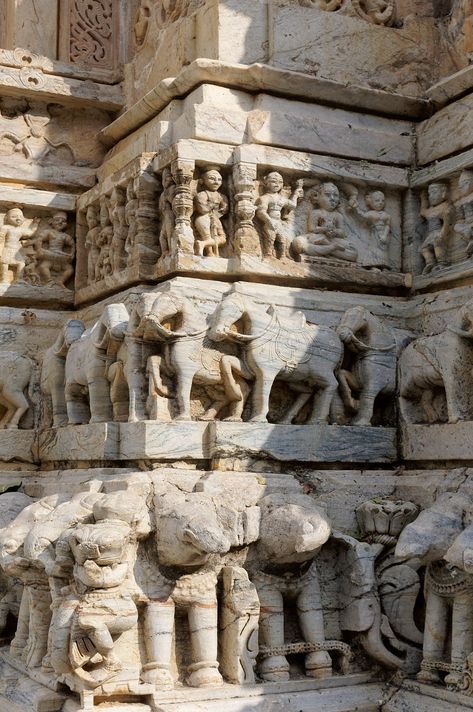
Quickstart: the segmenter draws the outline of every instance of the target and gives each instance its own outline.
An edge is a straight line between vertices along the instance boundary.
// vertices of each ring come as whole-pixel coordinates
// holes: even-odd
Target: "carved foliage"
[[[113,68],[115,39],[113,33],[117,3],[113,0],[69,0],[70,24],[70,56],[69,61],[98,67]]]

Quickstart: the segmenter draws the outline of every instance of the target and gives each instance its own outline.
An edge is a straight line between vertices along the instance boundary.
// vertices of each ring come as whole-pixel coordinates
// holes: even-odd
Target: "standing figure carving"
[[[173,209],[173,201],[175,196],[176,186],[170,168],[164,168],[162,176],[162,191],[159,200],[159,211],[161,219],[161,225],[159,241],[161,252],[161,257],[165,257],[171,254],[172,250],[173,238],[175,223],[175,215]]]
[[[113,228],[113,235],[110,248],[111,258],[110,257],[112,272],[115,273],[126,267],[126,257],[125,246],[128,233],[128,227],[126,221],[126,193],[123,188],[116,186],[113,190],[110,199],[110,217]]]
[[[321,258],[331,258],[356,263],[358,256],[357,250],[348,243],[346,232],[346,226],[344,217],[339,209],[340,203],[340,194],[336,184],[326,182],[313,189],[309,196],[312,206],[307,217],[307,234],[296,237],[292,243],[292,249],[299,260],[303,256]]]
[[[263,236],[262,243],[263,257],[281,257],[286,258],[290,257],[291,236],[288,221],[288,216],[295,211],[299,202],[304,196],[302,179],[297,181],[295,190],[288,196],[284,191],[284,180],[281,174],[277,172],[270,172],[263,179],[264,193],[256,200],[256,217],[261,224]]]
[[[56,284],[65,288],[68,281],[74,273],[73,261],[75,254],[75,241],[66,231],[68,218],[66,212],[58,211],[49,220],[50,227],[40,232],[37,241],[37,249],[38,271],[41,281],[46,284]]]
[[[423,274],[427,274],[449,265],[449,242],[451,230],[451,206],[448,197],[448,186],[443,183],[432,183],[428,186],[427,193],[421,193],[421,216],[426,222],[426,236],[421,246],[420,251],[425,263]]]
[[[467,170],[463,170],[458,180],[459,198],[455,201],[456,219],[453,229],[456,234],[459,235],[466,248],[466,253],[468,258],[473,257],[473,171]]]
[[[375,403],[378,396],[391,396],[395,393],[397,353],[395,336],[392,329],[361,305],[347,310],[343,316],[337,329],[338,334],[345,346],[345,355],[349,364],[343,364],[338,374],[341,395],[346,409],[354,415],[352,425],[371,425]]]
[[[226,244],[227,238],[221,219],[228,213],[229,205],[227,197],[220,192],[223,180],[219,171],[215,169],[206,170],[200,180],[201,189],[197,193],[194,199],[194,226],[196,234],[196,250],[198,255],[213,256],[219,256],[220,248]]]
[[[342,344],[337,334],[330,328],[307,323],[306,317],[300,311],[292,319],[282,315],[277,307],[257,304],[244,295],[234,292],[224,297],[214,316],[210,338],[220,341],[229,340],[242,346],[244,367],[243,376],[248,372],[254,377],[251,421],[267,422],[271,390],[276,380],[283,380],[298,396],[286,413],[283,422],[291,423],[313,396],[314,402],[307,422],[327,422],[333,396],[338,385],[334,372],[342,362]],[[249,332],[242,333],[233,328],[241,319]],[[222,368],[228,374],[225,356],[222,360]]]
[[[385,195],[381,190],[372,190],[365,195],[365,202],[367,210],[360,208],[356,194],[349,200],[349,207],[354,210],[359,217],[369,226],[370,232],[369,250],[367,256],[363,262],[363,266],[373,269],[390,269],[389,256],[389,245],[392,234],[392,220],[390,215],[385,209],[386,200]]]
[[[12,208],[5,213],[4,224],[0,228],[0,283],[7,283],[20,280],[23,276],[25,265],[25,255],[22,247],[29,247],[31,239],[35,234],[41,218],[35,218],[28,229],[25,225],[26,221],[21,208]],[[11,271],[13,278],[8,277]]]
[[[87,279],[88,285],[93,284],[96,280],[97,265],[100,257],[99,234],[101,229],[97,212],[97,207],[94,205],[88,205],[86,212],[86,222],[88,230],[85,239],[85,246],[87,253]]]

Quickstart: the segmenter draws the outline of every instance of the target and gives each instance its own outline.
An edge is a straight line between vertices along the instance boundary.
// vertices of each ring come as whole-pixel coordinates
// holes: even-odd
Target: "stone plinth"
[[[211,437],[211,449],[213,457],[229,457],[254,456],[285,461],[322,462],[389,462],[395,460],[397,455],[396,432],[395,428],[354,427],[327,425],[283,425],[264,423],[234,423],[217,422],[212,424]]]
[[[10,430],[6,429],[0,431],[1,435],[0,440],[0,461],[7,462],[18,461],[32,464],[37,462],[36,441],[36,432],[33,430]]]
[[[40,436],[39,443],[40,460],[47,462],[102,460],[116,460],[119,456],[119,423],[95,423],[87,425],[77,425],[45,430]]]
[[[473,422],[460,422],[455,424],[421,425],[403,425],[402,430],[402,455],[407,460],[422,461],[473,460]]]
[[[207,443],[206,432],[209,426],[207,422],[175,422],[165,423],[149,421],[134,423],[120,423],[120,459],[126,460],[141,459],[171,460],[192,459],[205,459],[211,455]]]
[[[312,712],[316,710],[324,710],[328,712],[354,712],[359,709],[369,712],[377,712],[382,689],[380,685],[369,682],[369,676],[364,674],[328,678],[322,681],[308,680],[292,681],[288,683],[269,683],[261,685],[248,685],[243,688],[227,685],[218,690],[191,690],[168,692],[161,692],[156,696],[161,712],[218,712],[224,709],[229,712],[270,712],[281,707],[286,712]]]

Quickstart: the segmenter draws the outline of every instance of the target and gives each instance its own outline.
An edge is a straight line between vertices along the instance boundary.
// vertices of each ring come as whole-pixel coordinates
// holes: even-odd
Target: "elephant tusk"
[[[462,338],[471,339],[473,339],[473,329],[471,330],[466,330],[458,328],[453,326],[448,326],[448,330],[452,332],[458,336]]]
[[[370,657],[389,668],[393,669],[397,669],[401,668],[403,664],[403,660],[392,653],[386,648],[381,638],[380,628],[375,624],[365,633],[360,634],[360,640],[363,647]]]

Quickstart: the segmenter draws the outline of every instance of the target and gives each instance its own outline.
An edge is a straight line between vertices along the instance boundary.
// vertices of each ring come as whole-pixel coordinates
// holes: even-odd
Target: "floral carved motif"
[[[114,49],[112,32],[113,28],[115,3],[111,0],[75,0],[70,6],[70,62],[105,67],[112,67]]]

